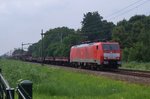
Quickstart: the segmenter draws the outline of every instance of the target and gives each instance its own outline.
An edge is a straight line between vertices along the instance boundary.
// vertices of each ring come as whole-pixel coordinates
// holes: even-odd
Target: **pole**
[[[23,41],[22,44],[22,48],[21,55],[23,58]]]
[[[23,56],[24,48],[24,46],[30,45],[34,43],[24,43],[22,42],[21,46],[22,44],[21,51],[22,56]]]
[[[60,37],[61,41],[62,44],[63,35],[62,32],[60,36],[62,37]]]
[[[41,57],[42,65],[44,65],[43,62],[44,62],[43,55],[43,35],[44,37],[43,28],[41,31]]]

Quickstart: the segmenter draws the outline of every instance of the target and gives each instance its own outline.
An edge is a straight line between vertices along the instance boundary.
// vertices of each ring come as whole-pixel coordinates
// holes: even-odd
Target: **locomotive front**
[[[114,42],[115,43],[105,42],[107,43],[102,43],[103,55],[103,64],[106,65],[112,66],[115,67],[116,65],[116,69],[118,66],[121,66],[121,52],[119,44]]]

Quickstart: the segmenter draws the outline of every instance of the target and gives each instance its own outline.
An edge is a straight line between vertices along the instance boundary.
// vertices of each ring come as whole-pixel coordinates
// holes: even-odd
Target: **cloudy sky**
[[[50,28],[54,28],[58,27],[67,26],[67,27],[77,29],[81,27],[81,22],[83,18],[83,14],[89,12],[98,11],[102,17],[108,21],[111,21],[115,23],[123,19],[128,19],[132,16],[137,14],[141,14],[150,15],[150,0],[0,0],[0,55],[1,55],[14,49],[14,48],[18,48],[21,47],[21,42],[28,43],[33,43],[37,42],[40,38],[40,33],[42,28],[45,31],[49,30]]]

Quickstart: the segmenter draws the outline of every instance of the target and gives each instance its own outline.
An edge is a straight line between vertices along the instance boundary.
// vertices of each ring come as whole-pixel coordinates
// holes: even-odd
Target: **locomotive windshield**
[[[119,45],[117,44],[103,44],[103,50],[119,50]]]

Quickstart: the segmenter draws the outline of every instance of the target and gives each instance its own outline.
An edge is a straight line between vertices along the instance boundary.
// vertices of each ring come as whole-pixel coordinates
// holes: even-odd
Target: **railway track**
[[[109,69],[109,71],[117,74],[128,75],[132,76],[143,77],[150,78],[150,71],[134,70],[126,69]]]
[[[110,68],[109,69],[108,68],[106,69],[106,68],[102,68],[103,69],[95,70],[95,69],[91,69],[91,68],[84,68],[85,70],[91,70],[91,71],[95,71],[96,72],[96,71],[108,72],[108,73],[110,72],[110,73],[114,73],[114,74],[120,74],[120,75],[129,75],[129,76],[136,76],[136,77],[145,77],[145,78],[150,78],[150,71],[144,71],[144,70],[132,70],[132,69],[110,69]],[[68,67],[68,66],[65,66],[65,67]],[[76,67],[73,67],[76,68]],[[63,65],[64,66],[64,65]],[[81,68],[80,69],[81,69]]]
[[[106,68],[102,68],[98,70],[93,69],[95,70],[93,70],[88,68],[84,68],[84,70],[89,70],[95,72],[93,71],[98,72],[106,72],[115,74],[126,75],[140,77],[150,78],[150,71],[137,70],[125,69],[114,69]],[[58,65],[64,67],[69,67],[64,65],[63,65]],[[70,67],[75,68],[76,68],[78,67],[68,66]],[[51,64],[54,65],[56,64]],[[80,69],[82,68],[77,68]],[[58,66],[57,64],[56,66]]]
[[[80,67],[76,68],[78,67],[69,66],[65,65],[47,64],[48,65],[59,67],[66,69],[71,71],[80,72],[86,73],[98,76],[102,76],[112,79],[116,80],[125,81],[130,83],[134,83],[144,85],[150,85],[150,71],[132,70],[128,69],[105,69],[107,68],[100,69],[100,68],[97,70],[93,69],[92,71],[90,68],[84,68],[84,69]],[[36,64],[34,63],[38,64],[40,64],[42,63],[32,62],[32,63]]]

